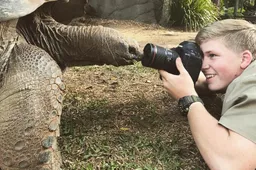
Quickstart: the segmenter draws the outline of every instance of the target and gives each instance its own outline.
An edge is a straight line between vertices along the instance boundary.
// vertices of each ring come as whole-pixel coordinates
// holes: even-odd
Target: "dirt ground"
[[[139,62],[134,65],[121,67],[105,66],[76,67],[68,69],[64,75],[64,80],[67,88],[66,95],[61,123],[61,132],[60,143],[65,169],[122,169],[165,170],[187,170],[191,169],[200,170],[205,170],[207,167],[201,157],[196,147],[191,135],[186,117],[181,115],[177,106],[177,102],[170,97],[163,88],[157,70],[143,67]],[[196,32],[185,32],[180,29],[168,29],[155,25],[142,24],[130,21],[92,20],[86,21],[82,19],[75,20],[76,25],[101,25],[110,27],[118,30],[125,36],[132,38],[138,41],[141,51],[148,42],[164,47],[169,48],[177,46],[181,41],[194,39]],[[221,108],[219,96],[202,96],[206,107],[215,116],[219,114]]]

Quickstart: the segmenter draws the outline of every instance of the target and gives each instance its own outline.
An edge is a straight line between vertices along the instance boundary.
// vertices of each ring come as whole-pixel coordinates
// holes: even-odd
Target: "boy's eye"
[[[217,56],[214,54],[209,54],[208,56],[211,58]]]

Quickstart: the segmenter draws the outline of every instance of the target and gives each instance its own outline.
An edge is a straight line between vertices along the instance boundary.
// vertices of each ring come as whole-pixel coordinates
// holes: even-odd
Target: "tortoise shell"
[[[56,0],[1,0],[0,7],[0,22],[9,20],[16,19],[18,18],[29,14],[36,10],[36,9],[45,3],[51,1],[58,1]],[[63,1],[68,1],[66,0],[60,0]]]

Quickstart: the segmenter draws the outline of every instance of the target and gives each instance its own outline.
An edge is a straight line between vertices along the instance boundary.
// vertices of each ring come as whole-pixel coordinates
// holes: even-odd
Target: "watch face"
[[[192,103],[197,102],[201,102],[203,105],[203,101],[197,96],[186,96],[180,99],[179,100],[178,105],[179,103],[179,107],[182,113],[184,113],[186,116],[189,111],[189,108]]]

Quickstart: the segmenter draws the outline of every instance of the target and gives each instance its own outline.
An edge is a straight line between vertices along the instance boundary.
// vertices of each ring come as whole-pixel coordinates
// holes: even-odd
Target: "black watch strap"
[[[187,115],[188,114],[190,105],[195,102],[202,102],[200,103],[204,104],[202,100],[198,96],[194,95],[190,95],[192,96],[185,96],[179,99],[178,104],[181,112],[185,115]]]

